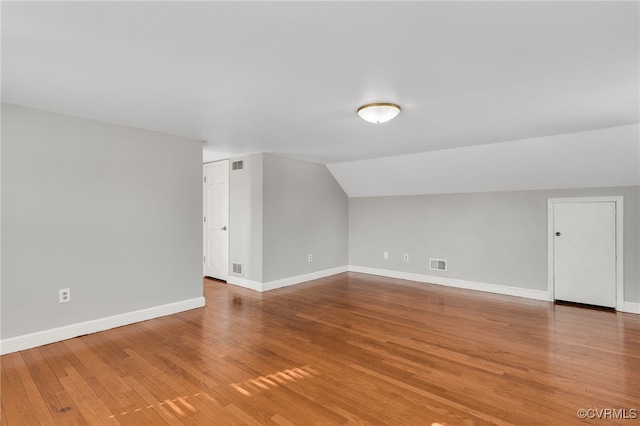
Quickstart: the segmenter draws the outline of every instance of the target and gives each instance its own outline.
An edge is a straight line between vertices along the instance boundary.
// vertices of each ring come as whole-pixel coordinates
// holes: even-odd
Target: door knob
[[[226,225],[225,227],[224,225],[221,229],[221,230],[226,231],[227,229]]]
[[[560,236],[562,234],[560,232],[556,232],[555,234],[556,236]]]

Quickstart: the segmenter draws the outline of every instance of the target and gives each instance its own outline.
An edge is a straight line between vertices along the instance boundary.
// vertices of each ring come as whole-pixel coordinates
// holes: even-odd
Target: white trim
[[[250,280],[233,275],[229,275],[228,280],[227,278],[227,283],[245,288],[256,291],[261,292],[262,290],[262,283],[255,281]]]
[[[631,302],[625,301],[620,308],[617,309],[618,311],[636,314],[640,314],[640,303],[635,302]]]
[[[348,271],[368,274],[414,281],[422,283],[436,284],[445,286],[492,293],[514,296],[547,301],[548,299],[547,291],[508,286],[449,278],[397,271],[388,270],[354,265],[350,265]]]
[[[226,178],[227,182],[226,186],[227,198],[226,196],[227,213],[227,222],[226,226],[228,231],[227,235],[226,254],[226,275],[222,274],[214,276],[207,274],[207,265],[205,260],[208,253],[207,250],[207,224],[204,220],[202,224],[203,250],[203,277],[209,277],[225,281],[227,280],[230,273],[230,259],[229,255],[230,251],[230,168],[230,159],[223,159],[205,163],[203,165],[203,177],[207,177],[208,170],[222,163],[226,163],[226,168],[227,174]],[[203,181],[203,195],[202,199],[203,203],[203,217],[208,217],[209,215],[207,200],[207,183]]]
[[[614,202],[616,211],[616,311],[633,312],[634,302],[624,302],[624,274],[623,259],[624,261],[623,243],[624,205],[622,196],[611,196],[609,197],[587,197],[565,198],[554,198],[548,199],[547,230],[548,272],[547,277],[547,287],[548,297],[550,301],[555,300],[554,293],[554,246],[553,242],[554,218],[554,203],[581,202],[587,203],[598,202]],[[632,305],[631,311],[628,310],[627,303]]]
[[[56,328],[23,335],[0,340],[0,355],[11,353],[44,345],[88,334],[106,330],[177,313],[205,306],[205,298],[201,296],[196,298],[181,301],[140,310],[97,319],[78,323]]]
[[[349,270],[347,265],[339,267],[333,268],[314,272],[292,277],[267,282],[262,284],[263,291],[267,291],[297,284],[304,282],[322,278],[333,275],[346,272]]]
[[[318,271],[297,276],[289,277],[264,283],[249,280],[235,276],[229,276],[227,283],[250,289],[255,291],[262,292],[268,291],[309,281],[322,278],[333,275],[346,272],[348,271],[348,266],[344,266]]]

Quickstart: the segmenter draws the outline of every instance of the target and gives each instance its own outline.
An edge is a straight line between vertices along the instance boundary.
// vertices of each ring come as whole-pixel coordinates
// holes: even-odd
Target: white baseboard
[[[201,296],[196,298],[140,310],[92,320],[56,328],[9,338],[0,340],[0,355],[11,353],[44,345],[80,336],[152,319],[185,311],[205,306],[205,298]]]
[[[337,274],[347,272],[349,268],[346,266],[338,267],[310,273],[262,283],[234,276],[229,276],[227,282],[227,283],[250,289],[256,291],[263,292],[297,284],[308,281],[318,279]]]
[[[632,302],[624,301],[626,302],[623,302],[622,306],[617,308],[618,311],[636,314],[640,314],[640,303]]]
[[[427,283],[459,288],[520,297],[548,301],[548,294],[547,290],[537,290],[472,281],[404,272],[359,266],[353,265],[349,265],[349,271],[414,281],[423,283]]]
[[[229,275],[227,279],[227,284],[231,284],[256,291],[262,292],[262,283],[255,281],[250,280],[235,276]]]
[[[318,279],[337,274],[347,272],[349,267],[345,266],[338,267],[296,276],[267,282],[262,284],[262,291],[267,291],[297,284],[308,281]]]

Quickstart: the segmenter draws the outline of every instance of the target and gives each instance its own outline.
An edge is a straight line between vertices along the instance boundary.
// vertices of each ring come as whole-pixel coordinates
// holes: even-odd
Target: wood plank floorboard
[[[640,424],[637,416],[640,409],[640,315],[629,314],[470,291],[354,273],[345,273],[262,294],[209,279],[204,280],[206,307],[7,355],[1,357],[1,425],[385,425],[503,425]],[[607,418],[578,418],[580,409],[612,409]]]

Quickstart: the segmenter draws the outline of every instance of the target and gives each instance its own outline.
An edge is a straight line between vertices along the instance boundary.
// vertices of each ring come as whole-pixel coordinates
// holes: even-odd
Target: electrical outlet
[[[308,262],[312,262],[312,254],[308,254]]]
[[[388,252],[386,251],[383,252],[383,257],[384,259],[388,259],[389,257]]]
[[[409,254],[404,254],[403,256],[403,260],[405,261],[409,261]]]
[[[59,292],[59,303],[65,303],[70,301],[70,288],[65,288],[67,289],[60,289]]]

